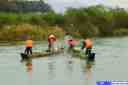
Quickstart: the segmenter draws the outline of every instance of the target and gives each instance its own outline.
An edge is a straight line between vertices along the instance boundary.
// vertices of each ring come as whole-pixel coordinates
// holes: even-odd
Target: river
[[[20,60],[21,60],[20,53],[24,51],[24,47],[23,45],[3,46],[0,47],[0,84],[3,85],[96,85],[96,81],[105,80],[127,80],[128,78],[127,73],[128,75],[128,67],[127,69],[128,61],[128,37],[123,37],[121,38],[98,38],[94,39],[94,45],[93,52],[97,53],[96,54],[96,58],[94,63],[93,61],[93,64],[88,64],[86,60],[82,60],[77,58],[71,58],[71,55],[65,53],[54,56],[47,57],[43,58],[34,59],[31,61],[32,65],[29,66],[25,64],[28,62],[21,63]],[[33,51],[41,51],[47,48],[46,44],[40,44],[42,43],[38,44],[34,44]]]

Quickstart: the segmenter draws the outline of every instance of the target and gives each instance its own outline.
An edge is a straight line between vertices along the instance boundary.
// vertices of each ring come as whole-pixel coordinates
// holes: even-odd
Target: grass
[[[59,38],[63,37],[64,33],[64,32],[61,28],[57,27],[51,27],[49,26],[45,27],[36,25],[26,24],[20,24],[18,25],[14,25],[4,26],[4,28],[2,29],[0,29],[0,40],[3,41],[20,41],[25,40],[27,36],[31,36],[33,40],[37,41],[46,40],[47,40],[48,35],[52,33],[53,34],[58,38]]]

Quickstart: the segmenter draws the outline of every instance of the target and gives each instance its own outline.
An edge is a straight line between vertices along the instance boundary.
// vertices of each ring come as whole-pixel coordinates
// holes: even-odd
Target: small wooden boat
[[[61,49],[56,50],[58,51],[51,52],[45,51],[47,52],[33,52],[33,54],[31,56],[30,54],[28,55],[24,53],[22,53],[20,54],[22,59],[23,60],[27,60],[32,58],[36,58],[45,57],[47,56],[59,54],[64,52],[64,51],[61,47]]]
[[[76,51],[72,53],[72,56],[76,58],[85,59],[89,58],[88,57],[88,56],[84,54],[86,53],[80,52],[76,52]]]
[[[72,50],[71,48],[72,54],[72,56],[78,58],[82,59],[86,59],[90,61],[94,61],[95,59],[95,53],[91,53],[90,55],[87,55],[83,52],[81,52],[81,49],[76,47],[75,46]]]
[[[80,48],[75,47],[73,48],[69,48],[68,50],[68,54],[69,52],[72,56],[73,57],[82,59],[86,59],[87,57],[84,52],[81,51]]]

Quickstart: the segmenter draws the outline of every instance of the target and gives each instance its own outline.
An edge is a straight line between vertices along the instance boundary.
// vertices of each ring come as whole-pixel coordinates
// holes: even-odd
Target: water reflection
[[[31,76],[32,72],[32,59],[28,59],[26,60],[21,62],[24,63],[27,74],[28,72]]]
[[[86,62],[85,69],[85,76],[86,80],[90,80],[92,77],[91,78],[92,74],[92,68],[94,64],[95,66],[95,61],[91,61],[87,60]]]
[[[32,85],[32,59],[29,59],[24,61],[25,63],[25,67],[26,71],[28,74],[28,83],[26,84],[31,85]]]
[[[48,66],[48,70],[49,80],[50,80],[54,79],[56,75],[55,72],[55,61],[51,60],[53,58],[49,58]]]
[[[28,59],[30,60],[27,60],[26,65],[26,70],[28,73],[32,73],[32,59]]]
[[[67,57],[65,64],[66,65],[66,69],[64,69],[68,71],[67,72],[68,77],[72,77],[73,69],[73,63],[74,65],[72,58],[73,57]]]

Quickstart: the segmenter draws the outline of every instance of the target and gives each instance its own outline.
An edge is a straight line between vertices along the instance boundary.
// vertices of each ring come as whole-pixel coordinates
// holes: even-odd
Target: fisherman
[[[56,40],[56,38],[54,34],[50,34],[48,37],[48,50],[49,52],[54,51],[54,44]]]
[[[74,41],[75,40],[72,39],[68,40],[69,49],[73,49],[73,48],[75,45]]]
[[[66,32],[65,35],[64,39],[65,41],[65,42],[73,38],[72,37],[70,34],[71,33]]]
[[[29,55],[27,54],[32,54],[32,38],[30,37],[28,37],[26,41],[26,45],[25,54],[26,54]]]
[[[72,38],[71,36],[68,32],[66,33],[65,34],[64,40],[66,49],[67,47],[70,48],[71,47],[72,49],[72,44],[71,44],[73,39]]]
[[[82,49],[86,48],[85,54],[88,55],[92,54],[91,53],[92,47],[92,43],[91,39],[88,38],[83,41]]]

